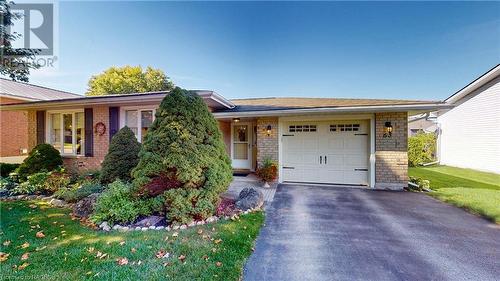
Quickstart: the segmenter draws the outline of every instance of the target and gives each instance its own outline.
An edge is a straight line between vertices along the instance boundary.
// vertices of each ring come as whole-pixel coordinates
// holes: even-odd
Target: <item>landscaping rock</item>
[[[128,231],[131,229],[127,226],[124,226],[119,230],[124,231]]]
[[[165,225],[165,218],[160,216],[149,216],[145,218],[140,220],[132,225],[134,227],[141,227],[160,226]]]
[[[264,201],[264,197],[262,192],[253,188],[244,188],[240,193],[237,200],[235,204],[237,208],[243,211],[249,210],[250,209],[259,208],[263,205]]]
[[[141,231],[146,231],[149,229],[146,227],[141,227]]]
[[[109,222],[104,221],[106,222],[102,222],[99,226],[102,230],[107,232],[111,230],[111,228],[108,223]]]
[[[1,189],[0,192],[0,197],[3,198],[8,197],[10,195],[10,191],[6,189]]]
[[[121,226],[119,225],[115,225],[111,228],[114,230],[117,230],[121,228]]]
[[[73,214],[78,217],[85,218],[89,217],[92,213],[94,211],[94,207],[96,203],[97,199],[99,195],[98,193],[94,193],[84,198],[76,203],[73,208]]]
[[[156,230],[162,230],[166,227],[162,226],[158,226],[157,228],[156,226]]]
[[[26,200],[32,200],[37,199],[38,196],[36,195],[29,195],[24,198]]]
[[[136,227],[134,228],[136,231],[140,231],[141,229],[141,227]]]
[[[63,200],[55,199],[51,199],[49,203],[54,206],[57,207],[61,207],[66,206],[66,204]]]

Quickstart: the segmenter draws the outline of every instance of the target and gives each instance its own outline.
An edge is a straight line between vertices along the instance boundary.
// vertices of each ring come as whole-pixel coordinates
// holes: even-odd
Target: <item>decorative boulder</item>
[[[149,216],[142,219],[133,224],[132,227],[148,227],[155,226],[153,227],[160,226],[164,226],[166,222],[165,223],[165,218],[160,216],[156,216],[152,215],[154,216]]]
[[[94,211],[94,207],[96,203],[97,199],[99,195],[98,193],[94,193],[84,198],[76,203],[73,208],[73,214],[78,217],[85,218],[89,217],[92,213]]]
[[[240,210],[245,211],[250,209],[259,208],[263,205],[264,201],[264,197],[262,192],[253,188],[244,188],[240,193],[237,200],[235,204],[236,208]]]

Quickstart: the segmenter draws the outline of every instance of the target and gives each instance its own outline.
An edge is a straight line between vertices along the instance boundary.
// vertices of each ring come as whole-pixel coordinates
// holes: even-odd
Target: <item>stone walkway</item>
[[[261,181],[252,174],[247,175],[249,176],[233,176],[234,180],[230,185],[227,191],[224,195],[230,198],[236,199],[241,191],[242,190],[247,187],[255,188],[255,189],[259,190],[263,193],[264,197],[265,205],[269,205],[273,201],[276,190],[277,185],[276,183],[272,184],[270,188],[263,188]]]

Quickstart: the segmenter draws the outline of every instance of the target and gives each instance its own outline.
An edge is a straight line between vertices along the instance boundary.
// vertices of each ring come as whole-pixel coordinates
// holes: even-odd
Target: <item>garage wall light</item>
[[[384,134],[383,136],[384,138],[388,138],[392,137],[393,127],[390,121],[386,122],[385,123],[384,130]]]
[[[265,128],[265,133],[266,131],[267,136],[270,136],[272,131],[272,129],[271,125],[267,125],[266,130]]]
[[[233,118],[233,122],[236,123],[240,122],[240,118]]]

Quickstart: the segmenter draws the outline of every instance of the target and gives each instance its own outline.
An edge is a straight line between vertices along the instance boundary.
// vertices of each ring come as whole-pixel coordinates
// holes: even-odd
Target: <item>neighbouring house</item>
[[[29,151],[28,140],[28,112],[16,111],[6,111],[2,110],[0,113],[0,162],[17,163],[21,162]],[[11,104],[38,101],[42,101],[81,97],[80,95],[25,83],[12,81],[4,78],[0,78],[0,107],[6,104]]]
[[[438,157],[441,164],[490,172],[500,173],[500,64],[499,64],[445,100],[452,108],[440,110],[437,118],[439,126],[438,147]]]
[[[420,114],[413,116],[409,116],[408,123],[408,136],[413,136],[419,133],[437,133],[437,112],[431,112],[427,113]]]
[[[212,91],[195,91],[208,106],[219,123],[234,170],[254,171],[268,156],[279,164],[279,182],[297,182],[356,185],[387,189],[401,189],[407,185],[407,154],[408,116],[449,107],[441,102],[426,101],[369,99],[303,98],[261,98],[228,100]],[[98,169],[103,160],[111,138],[125,124],[133,130],[138,140],[142,141],[155,117],[155,110],[168,92],[150,93],[73,98],[54,101],[38,101],[3,106],[3,110],[27,111],[28,121],[28,142],[30,148],[39,143],[48,142],[61,151],[66,167],[71,170]]]

